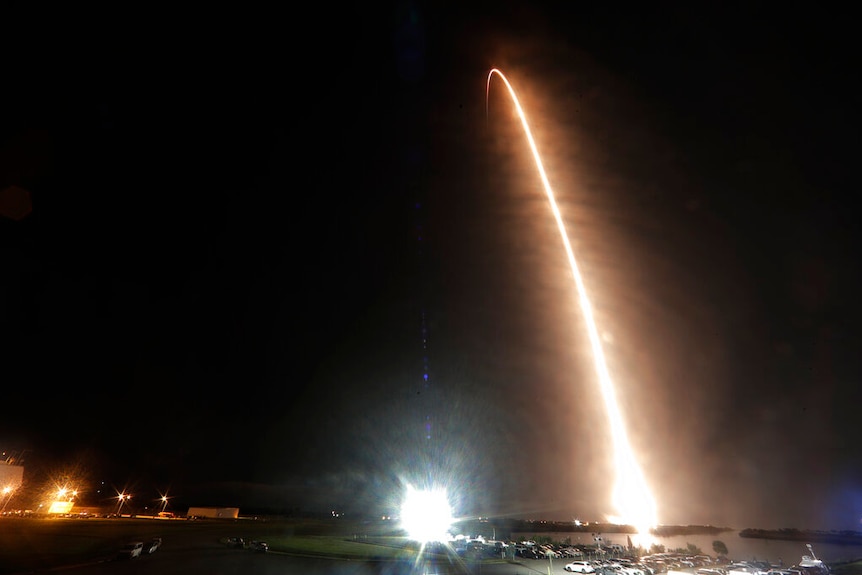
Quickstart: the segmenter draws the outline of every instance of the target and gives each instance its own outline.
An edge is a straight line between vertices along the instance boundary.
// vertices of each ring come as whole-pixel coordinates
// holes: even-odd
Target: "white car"
[[[137,542],[131,542],[124,545],[119,551],[117,557],[119,559],[131,559],[135,558],[140,557],[142,552],[144,543],[139,541]]]
[[[151,539],[148,545],[148,549],[147,550],[150,555],[159,549],[162,543],[161,537],[155,537]]]
[[[590,563],[586,561],[574,561],[569,563],[564,566],[564,570],[568,572],[585,573],[594,573],[595,571],[594,567]]]

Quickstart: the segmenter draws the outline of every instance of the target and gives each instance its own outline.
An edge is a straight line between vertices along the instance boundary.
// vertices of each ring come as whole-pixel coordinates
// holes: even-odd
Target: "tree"
[[[712,544],[713,549],[716,554],[720,556],[724,556],[728,555],[728,549],[724,542],[719,540],[715,540]]]

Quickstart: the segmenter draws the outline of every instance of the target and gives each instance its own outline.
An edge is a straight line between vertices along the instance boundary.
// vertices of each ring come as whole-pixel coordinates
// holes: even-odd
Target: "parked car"
[[[253,540],[249,542],[248,548],[256,552],[268,552],[269,548],[267,542]]]
[[[587,573],[595,573],[595,569],[588,561],[579,560],[566,564],[563,569],[568,572]]]
[[[135,542],[130,542],[122,546],[117,555],[117,559],[131,559],[140,557],[143,549],[144,543],[140,541]]]
[[[153,537],[150,541],[147,547],[147,553],[151,554],[158,550],[162,543],[162,537]]]

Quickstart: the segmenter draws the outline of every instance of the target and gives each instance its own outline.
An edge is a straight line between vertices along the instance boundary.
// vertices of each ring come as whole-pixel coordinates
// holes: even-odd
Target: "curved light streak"
[[[486,85],[486,117],[491,80],[495,74],[504,82],[515,107],[534,158],[537,169],[558,227],[577,290],[580,306],[585,319],[601,393],[603,398],[611,431],[615,457],[616,480],[612,496],[612,501],[619,515],[609,518],[614,522],[634,526],[640,534],[648,533],[649,529],[657,525],[656,504],[634,456],[616,398],[614,385],[607,367],[603,350],[590,303],[568,236],[565,225],[524,112],[514,89],[504,74],[495,68],[489,72]]]

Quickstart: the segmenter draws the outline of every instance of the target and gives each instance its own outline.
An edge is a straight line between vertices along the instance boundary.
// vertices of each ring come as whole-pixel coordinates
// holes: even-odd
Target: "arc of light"
[[[637,528],[641,534],[657,524],[655,504],[630,447],[625,427],[616,399],[613,383],[607,367],[603,350],[594,319],[591,305],[568,236],[565,225],[524,112],[515,91],[506,77],[498,68],[489,71],[486,86],[486,117],[488,113],[488,100],[491,80],[495,74],[503,81],[513,102],[529,145],[563,243],[579,298],[580,306],[584,315],[594,358],[594,363],[611,430],[615,456],[617,478],[613,494],[613,502],[621,515],[618,519]]]

